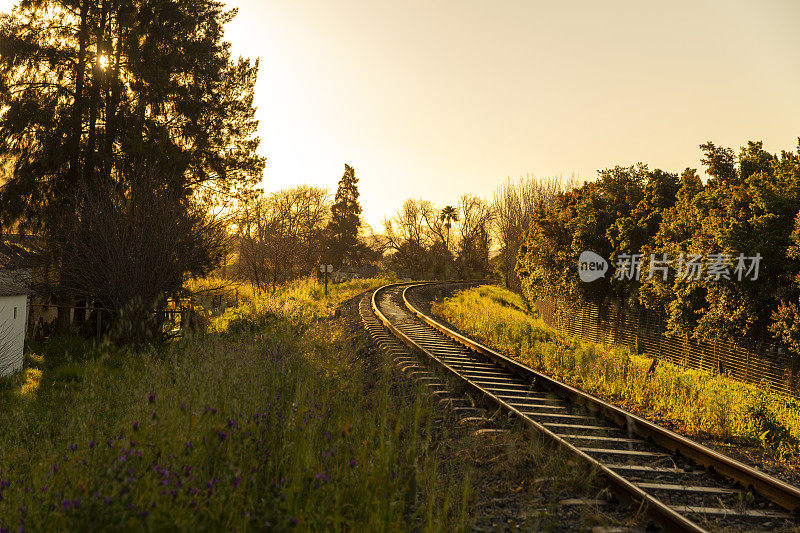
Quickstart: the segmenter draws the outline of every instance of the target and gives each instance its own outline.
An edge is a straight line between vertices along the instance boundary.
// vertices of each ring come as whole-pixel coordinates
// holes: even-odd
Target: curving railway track
[[[386,285],[360,301],[360,316],[371,336],[392,354],[396,363],[406,372],[428,384],[435,394],[452,398],[454,389],[462,391],[496,413],[513,416],[530,430],[593,466],[618,499],[646,507],[647,514],[665,530],[702,532],[708,528],[726,530],[799,530],[800,489],[794,487],[575,388],[557,381],[455,332],[426,314],[412,303],[412,296],[435,284],[429,283]],[[455,409],[475,412],[464,396],[464,403]]]

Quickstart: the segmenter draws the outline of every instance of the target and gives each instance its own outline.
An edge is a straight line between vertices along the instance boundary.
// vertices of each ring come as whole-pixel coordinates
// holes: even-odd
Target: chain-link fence
[[[666,334],[666,322],[664,314],[643,309],[624,308],[614,303],[602,307],[592,304],[569,307],[547,299],[537,301],[534,306],[539,316],[550,326],[586,341],[628,346],[639,352],[690,368],[720,373],[741,381],[754,384],[800,398],[800,367],[797,356],[793,357],[782,348],[772,344],[756,343],[751,347],[721,339],[710,341],[699,341],[683,337],[670,336]]]

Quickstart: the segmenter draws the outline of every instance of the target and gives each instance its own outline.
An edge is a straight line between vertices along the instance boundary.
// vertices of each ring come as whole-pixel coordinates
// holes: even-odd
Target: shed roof
[[[6,296],[28,294],[30,289],[31,277],[31,270],[24,268],[18,268],[16,269],[0,269],[0,296]]]

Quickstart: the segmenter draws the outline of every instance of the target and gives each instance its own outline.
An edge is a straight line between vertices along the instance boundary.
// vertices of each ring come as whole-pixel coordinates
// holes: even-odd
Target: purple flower
[[[157,418],[157,414],[156,411],[153,411],[151,415],[151,419],[155,420]]]
[[[357,464],[357,463],[356,459],[351,459],[350,461],[350,465],[351,467],[355,467]]]
[[[72,445],[70,445],[69,449],[72,451],[76,451],[78,447],[77,443]]]
[[[63,510],[68,510],[72,504],[72,503],[70,500],[66,499],[64,499],[61,504]]]
[[[217,429],[217,434],[220,440],[220,441],[224,441],[227,437],[227,435],[224,431],[218,430]]]
[[[289,521],[290,525],[294,526],[298,524],[299,520],[295,517],[291,517]]]
[[[134,421],[132,425],[133,432],[134,431],[138,431],[138,425],[139,427],[138,421]]]
[[[241,482],[242,479],[241,476],[237,476],[233,481],[233,484],[234,488],[237,488]]]
[[[89,443],[89,447],[90,449],[95,447],[95,443],[94,441],[90,441]]]
[[[153,403],[155,399],[156,396],[155,393],[150,393],[148,397],[148,399],[149,403]]]

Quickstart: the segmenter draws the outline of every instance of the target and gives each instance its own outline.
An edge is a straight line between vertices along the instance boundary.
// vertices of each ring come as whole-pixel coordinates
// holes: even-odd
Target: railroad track
[[[404,371],[428,383],[438,396],[453,397],[452,388],[462,389],[491,409],[515,417],[532,431],[591,465],[620,500],[644,505],[649,516],[665,530],[703,532],[708,528],[724,530],[799,530],[800,490],[794,487],[575,388],[552,379],[449,329],[413,305],[411,296],[433,283],[386,285],[360,301],[359,312],[367,330],[382,347],[387,348]],[[472,409],[467,403],[459,409]]]

